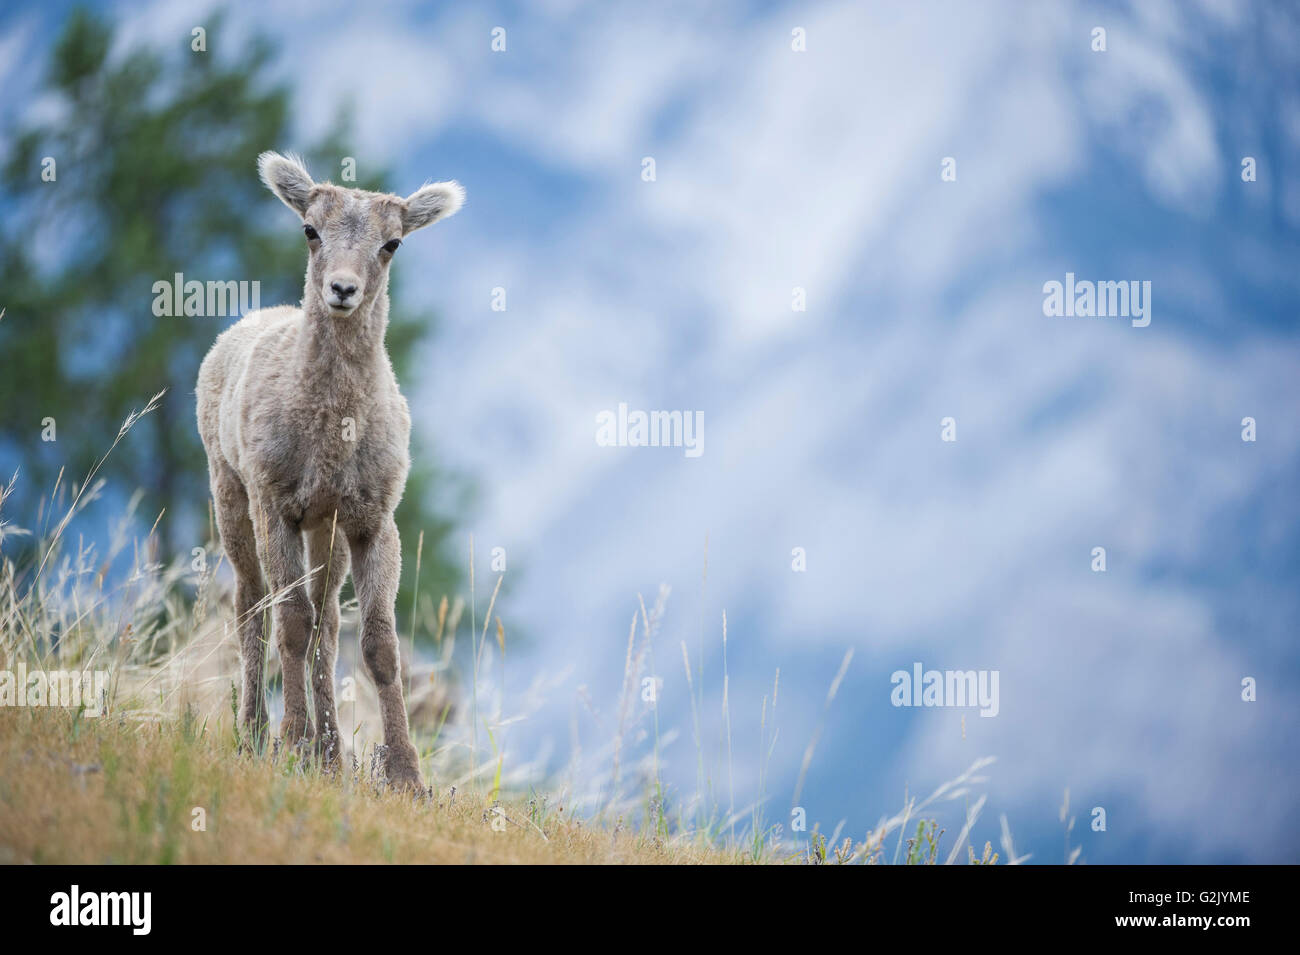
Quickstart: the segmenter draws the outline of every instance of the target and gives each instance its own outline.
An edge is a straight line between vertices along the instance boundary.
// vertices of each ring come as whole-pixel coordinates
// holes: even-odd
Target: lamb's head
[[[370,303],[387,288],[388,266],[405,235],[455,213],[464,201],[464,189],[454,181],[427,184],[406,198],[314,182],[300,159],[266,151],[257,160],[262,181],[291,209],[301,217],[309,251],[304,305],[321,304],[331,316],[345,317]]]

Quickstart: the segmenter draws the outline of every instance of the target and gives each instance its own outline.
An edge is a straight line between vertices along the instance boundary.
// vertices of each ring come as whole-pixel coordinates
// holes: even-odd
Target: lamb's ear
[[[404,235],[454,214],[463,205],[465,197],[464,189],[455,181],[427,184],[406,198],[402,214]]]
[[[265,185],[283,202],[300,215],[304,214],[309,204],[310,194],[315,185],[300,158],[292,154],[287,157],[273,151],[262,152],[258,159],[259,174]]]

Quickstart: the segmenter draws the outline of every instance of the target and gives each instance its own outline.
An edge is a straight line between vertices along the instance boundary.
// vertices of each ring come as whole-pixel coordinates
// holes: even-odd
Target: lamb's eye
[[[401,240],[397,239],[393,239],[383,245],[382,250],[390,255],[394,254],[401,244]]]
[[[305,225],[303,230],[308,241],[314,241],[319,239],[319,236],[316,230],[310,225]]]

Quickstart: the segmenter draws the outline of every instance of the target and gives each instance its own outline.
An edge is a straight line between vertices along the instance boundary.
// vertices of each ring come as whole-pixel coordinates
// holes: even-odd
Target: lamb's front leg
[[[265,563],[275,601],[274,622],[282,669],[285,713],[281,728],[282,742],[292,745],[314,737],[314,730],[308,714],[305,689],[305,663],[313,629],[313,611],[304,576],[304,540],[298,525],[279,514],[267,514]]]
[[[240,640],[240,653],[243,671],[239,723],[244,735],[240,744],[258,752],[264,750],[267,740],[268,719],[264,669],[265,643],[262,601],[265,596],[262,569],[259,563],[255,530],[250,517],[249,499],[242,483],[232,469],[215,463],[211,469],[211,484],[218,527],[226,557],[234,569],[236,578],[235,603],[237,628]]]
[[[317,749],[326,764],[332,764],[341,757],[342,742],[338,727],[334,693],[334,684],[339,625],[339,593],[348,572],[349,554],[343,531],[330,526],[318,528],[308,534],[308,548],[309,570],[316,571],[311,583],[310,592],[315,615],[315,632],[308,653],[317,730]]]
[[[417,753],[410,739],[407,716],[401,683],[394,608],[400,575],[400,544],[396,526],[390,514],[372,535],[358,535],[351,543],[352,573],[360,608],[362,654],[368,671],[379,695],[386,756],[386,775],[391,785],[417,791],[424,790]]]

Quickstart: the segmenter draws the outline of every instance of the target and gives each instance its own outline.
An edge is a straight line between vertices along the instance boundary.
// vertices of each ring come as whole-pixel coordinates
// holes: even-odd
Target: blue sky
[[[1300,17],[1276,3],[845,3],[665,5],[575,3],[363,6],[269,0],[231,13],[232,43],[256,26],[283,42],[282,73],[297,89],[299,143],[312,142],[343,97],[355,102],[357,161],[392,163],[399,188],[456,177],[469,193],[463,212],[405,244],[406,291],[441,314],[440,334],[405,387],[417,423],[447,462],[478,477],[483,497],[472,522],[484,580],[490,547],[506,547],[512,580],[502,619],[530,635],[506,679],[534,689],[506,737],[511,757],[558,773],[569,757],[574,723],[592,773],[617,700],[636,597],[672,588],[654,645],[667,778],[679,793],[694,791],[696,758],[680,645],[706,653],[704,736],[711,761],[721,734],[721,618],[725,609],[736,803],[757,793],[760,703],[781,670],[768,814],[783,822],[803,754],[846,649],[855,654],[826,717],[801,801],[811,819],[853,835],[989,754],[987,804],[972,839],[998,841],[998,815],[1006,814],[1020,852],[1059,862],[1064,845],[1057,810],[1068,785],[1084,859],[1094,862],[1297,861],[1300,838],[1295,738],[1300,719],[1297,328],[1300,233]],[[1002,708],[992,720],[959,710],[892,707],[890,674],[917,661],[938,669],[998,669]],[[703,411],[706,452],[596,446],[595,415],[618,406]],[[1043,283],[1078,278],[1152,282],[1152,322],[1043,316]],[[8,116],[49,107],[24,98],[62,4],[5,14],[0,59]],[[210,5],[167,2],[110,5],[121,42],[183,43]],[[950,834],[960,826],[961,800],[939,808]],[[1087,829],[1091,807],[1106,808],[1107,832]],[[1241,702],[1242,678],[1258,680],[1258,702]],[[957,441],[940,441],[940,419],[956,419]],[[807,550],[807,572],[791,571],[791,548]],[[1106,573],[1090,570],[1094,546],[1107,549]],[[1258,441],[1240,440],[1245,416],[1257,419]],[[791,310],[792,288],[806,289],[807,311]],[[495,26],[506,28],[506,51],[489,48]],[[1240,178],[1245,156],[1256,158],[1257,181]],[[507,311],[491,310],[493,288],[506,289]],[[956,181],[940,179],[943,158],[956,159]],[[1090,49],[1096,26],[1106,28],[1106,52]],[[642,158],[655,158],[656,181],[642,181]],[[805,30],[807,50],[791,50],[792,29]]]

